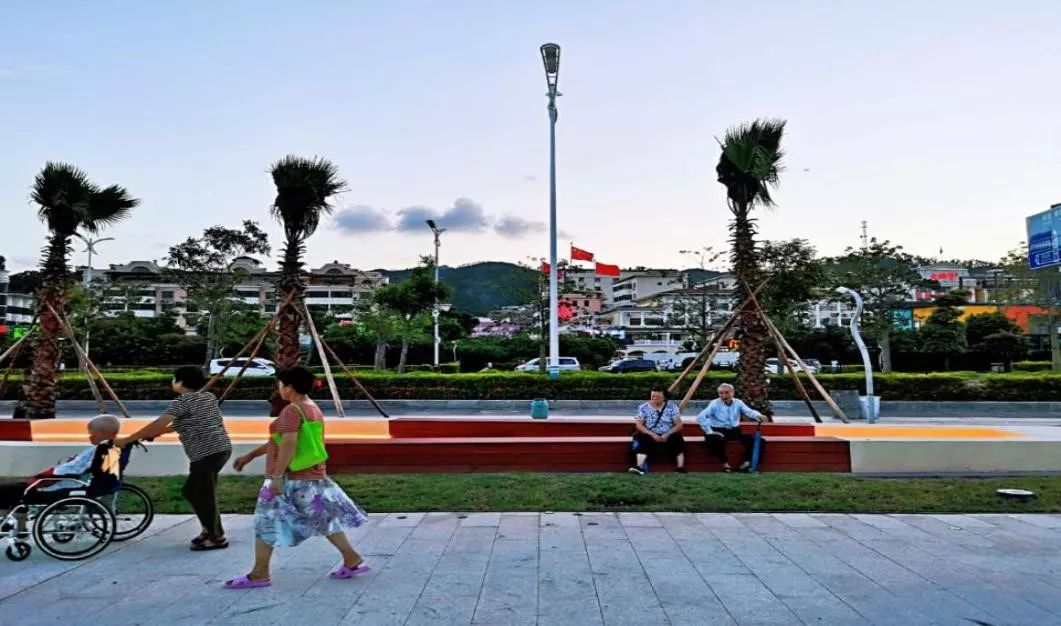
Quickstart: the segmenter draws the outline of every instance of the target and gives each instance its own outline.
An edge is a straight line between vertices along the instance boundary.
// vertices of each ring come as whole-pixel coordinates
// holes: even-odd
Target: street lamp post
[[[879,409],[879,401],[874,395],[872,367],[867,347],[860,333],[859,321],[863,308],[863,300],[858,292],[846,287],[836,287],[836,292],[850,296],[854,299],[856,306],[850,322],[850,332],[860,351],[865,369],[866,389],[866,396],[863,407],[864,416],[872,423],[876,422]]]
[[[432,312],[434,336],[434,345],[433,362],[436,369],[439,367],[440,355],[440,339],[439,324],[440,312],[439,303],[436,297]],[[434,236],[434,242],[435,254],[434,259],[435,285],[437,290],[440,279],[439,260],[440,236],[446,229],[439,229],[434,221],[430,219],[426,221]]]
[[[74,235],[82,240],[86,245],[85,251],[87,254],[87,265],[84,272],[83,278],[84,284],[86,288],[90,287],[93,276],[92,275],[93,270],[92,265],[93,256],[96,252],[95,246],[102,242],[115,240],[114,238],[108,237],[93,239],[82,235],[78,233]]]
[[[555,129],[558,115],[556,105],[556,98],[560,95],[557,90],[560,49],[559,44],[547,43],[540,47],[547,81],[548,112],[550,123],[550,259],[549,282],[550,305],[549,318],[549,377],[555,377],[559,374],[558,285],[557,246],[556,170],[556,150]]]
[[[96,251],[95,246],[101,242],[112,241],[115,239],[110,237],[96,238],[87,237],[75,232],[75,236],[82,240],[86,245],[85,251],[87,254],[87,265],[84,272],[83,279],[84,285],[86,292],[91,289],[93,266],[92,268],[93,256]],[[90,347],[90,331],[86,325],[86,332],[84,342],[84,350],[86,357],[89,353]]]

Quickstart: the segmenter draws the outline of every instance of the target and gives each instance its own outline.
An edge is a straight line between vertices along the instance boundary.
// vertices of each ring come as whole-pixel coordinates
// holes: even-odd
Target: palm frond
[[[117,223],[127,218],[133,208],[139,205],[140,200],[132,197],[125,188],[117,185],[112,185],[93,194],[87,208],[81,227],[88,232],[97,233],[104,228]]]
[[[320,157],[308,158],[289,155],[272,164],[270,172],[277,190],[276,198],[270,210],[271,214],[282,224],[289,239],[303,239],[315,233],[322,216],[328,215],[335,209],[330,201],[332,197],[346,189],[346,183],[340,176],[337,167],[329,161]]]
[[[62,163],[48,162],[35,178],[31,193],[31,200],[38,205],[38,216],[52,232],[70,236],[77,230],[88,209],[93,194],[98,193],[98,187],[89,180],[86,173],[73,165]]]
[[[747,211],[757,205],[768,207],[774,205],[769,189],[776,186],[783,167],[781,163],[784,153],[780,146],[786,122],[778,119],[763,119],[739,125],[727,130],[720,144],[722,151],[716,170],[719,182],[725,185],[732,205],[740,206],[742,211]]]

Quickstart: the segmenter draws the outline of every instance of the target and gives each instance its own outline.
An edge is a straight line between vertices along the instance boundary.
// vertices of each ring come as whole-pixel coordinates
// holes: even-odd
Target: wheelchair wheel
[[[116,522],[116,528],[113,541],[123,541],[136,537],[145,531],[153,521],[154,513],[153,503],[149,496],[141,489],[128,483],[123,483],[119,491],[115,494],[103,496],[99,499],[114,515]]]
[[[34,540],[42,551],[56,559],[72,561],[89,558],[99,553],[107,547],[113,539],[116,525],[114,517],[110,510],[98,501],[84,497],[72,497],[55,502],[44,509],[35,520],[32,533]]]
[[[22,561],[29,557],[31,552],[31,547],[28,543],[20,542],[14,542],[5,549],[5,554],[8,559],[12,561]]]

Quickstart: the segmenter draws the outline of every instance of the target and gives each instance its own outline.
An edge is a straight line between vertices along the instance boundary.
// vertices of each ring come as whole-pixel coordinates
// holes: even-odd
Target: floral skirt
[[[366,513],[352,501],[338,485],[329,478],[313,480],[285,480],[284,495],[276,496],[270,491],[268,479],[260,491],[254,514],[255,536],[272,547],[292,547],[314,536],[325,536],[341,532],[346,528],[360,526],[368,520]]]

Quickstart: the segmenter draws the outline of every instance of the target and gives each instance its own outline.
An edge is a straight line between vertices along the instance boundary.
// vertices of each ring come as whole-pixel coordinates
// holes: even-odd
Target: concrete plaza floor
[[[326,575],[339,561],[323,538],[276,552],[272,588],[238,591],[221,589],[221,581],[247,571],[251,559],[252,519],[245,515],[225,517],[232,548],[206,553],[189,553],[186,543],[199,529],[189,516],[160,516],[142,538],[113,546],[96,559],[74,563],[55,561],[37,551],[25,563],[0,562],[0,623],[9,624],[427,624],[899,624],[1061,624],[1061,515],[911,515],[644,513],[409,513],[373,514],[369,523],[349,534],[374,571],[353,580],[333,581]]]

